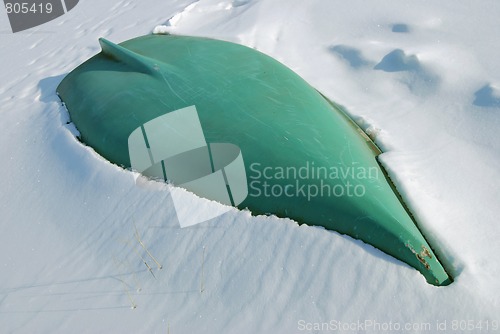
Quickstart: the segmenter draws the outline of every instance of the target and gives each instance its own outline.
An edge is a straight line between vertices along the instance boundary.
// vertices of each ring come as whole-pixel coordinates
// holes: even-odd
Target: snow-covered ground
[[[500,140],[496,132],[500,127],[500,1],[466,1],[198,0],[110,1],[84,0],[64,16],[36,28],[12,35],[4,10],[0,11],[0,119],[0,333],[278,333],[327,332],[347,332],[383,332],[391,329],[402,332],[431,332],[475,327],[475,333],[499,331],[500,316]],[[180,229],[170,199],[171,191],[179,192],[194,218],[202,212],[219,209],[217,204],[168,186],[137,187],[131,174],[111,164],[77,141],[69,117],[54,91],[66,73],[99,51],[98,37],[118,42],[152,32],[158,24],[171,33],[214,37],[253,47],[285,63],[330,98],[345,106],[350,114],[385,151],[381,157],[427,236],[456,280],[451,286],[438,288],[428,284],[419,272],[361,242],[317,227],[299,226],[291,220],[256,216],[235,209],[211,221],[188,228]],[[134,223],[145,246],[163,267],[160,271],[136,240]],[[317,330],[325,322],[333,326]]]

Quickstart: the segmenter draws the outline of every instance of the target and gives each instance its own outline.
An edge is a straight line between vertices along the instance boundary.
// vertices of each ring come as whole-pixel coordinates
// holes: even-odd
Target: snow
[[[500,267],[499,254],[500,142],[496,133],[500,125],[500,48],[495,38],[500,35],[499,2],[491,0],[478,3],[471,1],[362,1],[234,0],[106,1],[86,0],[60,18],[24,32],[11,34],[5,13],[0,14],[1,71],[0,176],[0,329],[6,333],[99,333],[103,332],[126,333],[287,333],[318,332],[299,325],[340,321],[347,324],[372,321],[366,332],[380,332],[373,322],[415,326],[404,332],[423,332],[428,322],[433,333],[441,323],[451,330],[454,319],[484,326],[480,332],[495,332],[492,326],[500,320]],[[185,210],[194,217],[220,210],[220,205],[165,184],[136,185],[133,174],[114,166],[74,139],[77,132],[54,91],[65,74],[99,51],[98,37],[119,42],[154,31],[224,39],[253,47],[283,62],[331,99],[345,106],[350,115],[373,137],[384,152],[380,158],[433,246],[456,280],[451,286],[438,288],[427,284],[419,272],[362,242],[317,227],[301,226],[290,220],[264,216],[252,217],[248,211],[232,210],[209,222],[180,229],[173,208],[172,193],[185,200]],[[136,239],[134,224],[146,248],[163,267],[161,271]]]

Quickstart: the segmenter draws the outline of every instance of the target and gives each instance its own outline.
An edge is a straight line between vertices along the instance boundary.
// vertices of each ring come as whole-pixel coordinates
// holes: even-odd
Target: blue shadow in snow
[[[492,87],[488,84],[487,84],[474,93],[475,98],[473,102],[473,105],[481,107],[500,107],[500,97],[496,97],[494,94],[494,91]]]

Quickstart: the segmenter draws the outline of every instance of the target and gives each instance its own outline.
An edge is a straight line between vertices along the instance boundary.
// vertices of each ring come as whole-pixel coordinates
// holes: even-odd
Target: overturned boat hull
[[[380,152],[370,139],[352,122],[338,106],[330,102],[291,70],[274,59],[252,49],[232,43],[202,38],[166,35],[148,35],[117,44],[101,39],[102,51],[68,74],[57,90],[68,109],[72,120],[81,134],[81,139],[108,160],[126,168],[133,167],[128,138],[137,130],[169,113],[195,106],[206,143],[230,143],[241,149],[246,175],[247,196],[237,205],[241,208],[248,208],[255,214],[273,214],[294,219],[298,222],[321,226],[359,239],[408,264],[421,272],[429,283],[436,285],[448,285],[451,280],[396,193],[376,159]],[[161,159],[164,175],[167,180],[165,161]]]

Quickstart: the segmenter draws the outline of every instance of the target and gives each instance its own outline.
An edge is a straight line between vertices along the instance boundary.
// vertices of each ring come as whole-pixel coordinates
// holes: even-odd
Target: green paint
[[[109,161],[130,168],[127,141],[132,131],[149,121],[168,112],[195,105],[208,143],[231,143],[241,148],[248,179],[249,195],[239,207],[247,207],[255,214],[271,213],[281,217],[289,217],[301,223],[320,226],[349,235],[372,245],[419,270],[432,285],[448,285],[451,280],[391,187],[375,158],[380,152],[365,134],[336,105],[331,103],[291,70],[270,57],[241,45],[203,38],[166,35],[150,35],[123,42],[119,46],[100,39],[103,51],[72,71],[58,87],[58,91],[82,137],[81,139]],[[265,182],[271,196],[264,196]]]

